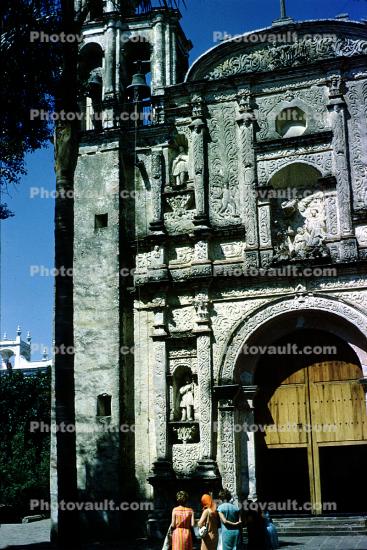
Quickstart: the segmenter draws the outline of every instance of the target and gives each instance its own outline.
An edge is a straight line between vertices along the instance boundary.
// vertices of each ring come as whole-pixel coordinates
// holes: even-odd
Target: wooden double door
[[[367,462],[367,420],[365,394],[361,384],[362,370],[358,365],[343,361],[325,361],[307,366],[289,373],[289,367],[283,361],[283,378],[276,388],[269,386],[261,389],[257,402],[256,419],[260,427],[257,437],[257,478],[260,496],[269,501],[295,499],[300,505],[299,512],[310,512],[314,514],[356,512],[363,506],[364,494],[358,495],[358,490],[364,478],[362,468]],[[308,507],[302,507],[307,501]]]

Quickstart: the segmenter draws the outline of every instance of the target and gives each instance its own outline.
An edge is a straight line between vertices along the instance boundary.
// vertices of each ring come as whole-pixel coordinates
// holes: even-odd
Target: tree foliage
[[[52,136],[52,126],[40,117],[32,119],[31,110],[48,111],[52,110],[53,98],[59,73],[61,51],[57,44],[52,44],[39,40],[31,40],[31,31],[43,32],[49,35],[60,31],[60,7],[57,0],[3,0],[0,4],[1,27],[0,50],[0,62],[3,73],[1,92],[1,103],[3,107],[0,113],[0,182],[3,188],[18,182],[20,177],[25,173],[24,158],[26,154],[46,145]],[[0,212],[0,219],[7,216],[4,205]]]
[[[33,376],[24,376],[22,372],[12,372],[0,375],[0,504],[14,506],[20,514],[28,513],[30,499],[43,499],[49,502],[50,433],[31,428],[31,422],[43,422],[45,426],[50,426],[50,373],[38,373]]]

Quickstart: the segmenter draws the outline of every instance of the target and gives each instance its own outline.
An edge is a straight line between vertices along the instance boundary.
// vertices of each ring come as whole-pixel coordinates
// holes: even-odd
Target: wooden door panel
[[[268,445],[292,445],[307,444],[308,438],[307,430],[304,428],[307,423],[306,406],[306,385],[291,385],[289,384],[278,388],[272,397],[269,402],[269,408],[273,421],[273,423],[266,426],[266,435],[265,440]]]
[[[358,380],[361,376],[361,369],[356,365],[336,361],[312,365],[309,369],[310,387],[310,409],[314,436],[317,443],[334,442],[360,441],[366,438],[367,426],[367,417],[364,391]]]
[[[329,361],[327,362],[314,364],[308,368],[310,382],[335,381],[339,381],[356,380],[360,379],[363,375],[362,369],[357,365],[340,361]]]

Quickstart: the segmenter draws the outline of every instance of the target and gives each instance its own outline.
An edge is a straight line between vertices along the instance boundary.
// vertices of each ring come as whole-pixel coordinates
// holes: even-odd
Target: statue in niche
[[[188,156],[185,151],[185,148],[180,144],[178,154],[173,161],[172,166],[172,174],[174,178],[174,187],[181,187],[185,185],[188,179],[189,174],[188,163]]]
[[[194,383],[188,375],[185,379],[184,384],[180,389],[179,392],[181,398],[180,402],[181,416],[181,421],[194,421]]]

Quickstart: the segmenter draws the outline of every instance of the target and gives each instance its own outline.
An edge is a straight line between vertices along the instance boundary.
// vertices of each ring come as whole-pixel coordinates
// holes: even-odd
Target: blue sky
[[[15,213],[15,217],[1,223],[1,317],[0,324],[1,338],[5,330],[9,337],[15,337],[17,324],[21,324],[24,338],[28,329],[32,332],[34,350],[32,359],[40,359],[43,346],[51,347],[53,306],[53,276],[47,276],[48,270],[52,270],[53,262],[53,232],[54,202],[51,196],[54,189],[53,153],[51,149],[39,151],[27,157],[28,173],[17,188],[9,190],[9,196],[3,198]],[[183,11],[183,19],[182,24],[187,35],[194,44],[191,61],[213,45],[213,31],[235,34],[270,25],[273,20],[279,16],[279,0],[187,0],[188,9]],[[352,20],[367,18],[367,0],[287,0],[289,15],[298,20],[324,18],[331,18],[338,14],[348,12]],[[39,273],[31,275],[32,266],[43,266],[44,276]],[[32,196],[32,188],[42,189],[42,195]]]

